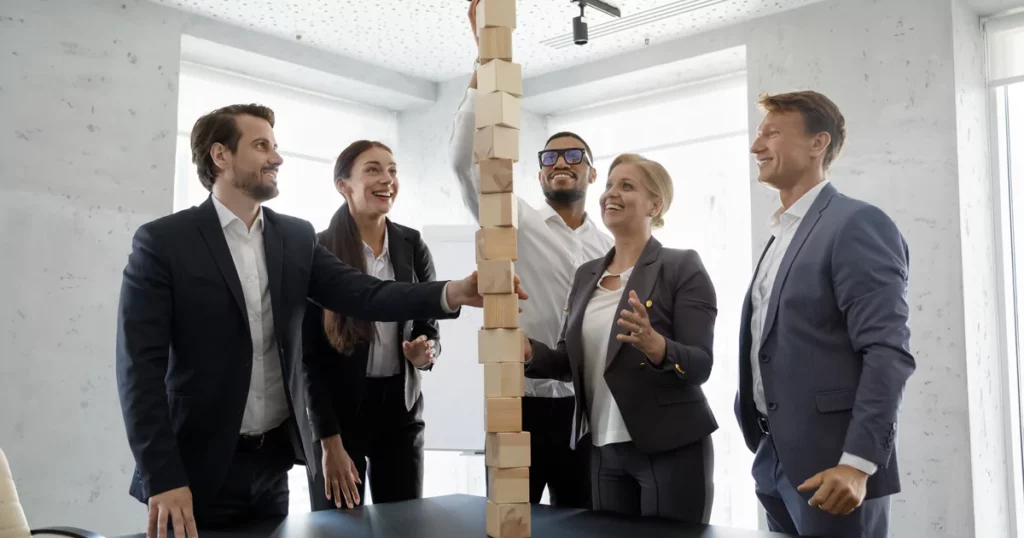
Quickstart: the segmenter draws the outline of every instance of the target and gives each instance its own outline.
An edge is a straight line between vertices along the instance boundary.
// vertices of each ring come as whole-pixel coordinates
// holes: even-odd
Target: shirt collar
[[[561,217],[546,201],[538,211],[545,222],[549,222],[554,218],[558,219],[565,226],[564,220]],[[577,231],[581,231],[589,229],[593,224],[588,214],[584,212],[582,225],[580,227]]]
[[[802,196],[787,209],[780,207],[774,212],[770,219],[769,226],[774,229],[781,225],[782,219],[786,216],[793,220],[799,220],[804,217],[820,193],[829,182],[829,180],[824,180],[816,185]]]
[[[221,202],[217,197],[211,194],[211,198],[219,219],[222,228],[227,228],[233,221],[237,221],[244,227],[244,222]],[[263,211],[262,206],[259,206],[258,212],[252,228],[256,230],[262,230],[263,224]]]
[[[371,259],[389,257],[389,233],[386,225],[385,228],[385,233],[384,237],[383,248],[380,256],[374,256],[372,248],[364,240],[364,254]]]

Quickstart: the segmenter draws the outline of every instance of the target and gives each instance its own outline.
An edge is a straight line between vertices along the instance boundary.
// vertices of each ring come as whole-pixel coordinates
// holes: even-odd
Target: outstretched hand
[[[660,364],[665,357],[666,343],[664,337],[655,331],[651,325],[649,316],[645,305],[641,303],[635,291],[629,290],[628,304],[633,308],[633,312],[626,310],[621,311],[617,325],[627,330],[628,334],[617,334],[616,339],[621,342],[631,344],[642,352],[656,365]]]
[[[450,281],[447,287],[447,295],[446,297],[449,307],[456,309],[465,306],[483,308],[483,297],[478,290],[478,274],[475,270],[470,276],[460,280],[454,281]],[[516,274],[514,277],[514,289],[516,294],[520,300],[527,300],[529,296],[525,293],[520,284],[520,278]]]
[[[402,345],[403,353],[406,359],[416,368],[423,368],[435,362],[435,354],[433,346],[431,342],[425,335],[422,335],[412,341],[404,341]]]

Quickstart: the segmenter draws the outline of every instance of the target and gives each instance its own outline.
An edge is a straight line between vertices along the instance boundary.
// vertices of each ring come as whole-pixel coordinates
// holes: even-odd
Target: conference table
[[[485,538],[486,498],[467,495],[450,495],[402,502],[363,506],[350,510],[337,510],[291,515],[286,518],[228,531],[200,531],[201,538]],[[576,509],[555,508],[548,505],[531,505],[531,537],[546,538],[609,538],[613,537],[648,538],[779,538],[791,535],[713,526],[696,525],[652,519],[632,518]],[[121,538],[145,538],[145,533]]]

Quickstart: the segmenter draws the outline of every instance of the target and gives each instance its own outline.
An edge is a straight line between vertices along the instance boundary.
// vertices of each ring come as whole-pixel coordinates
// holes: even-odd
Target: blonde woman
[[[625,154],[616,158],[610,168],[606,188],[600,199],[602,220],[615,239],[614,248],[605,256],[582,265],[576,273],[560,341],[555,350],[528,338],[526,345],[526,376],[573,381],[576,399],[574,443],[589,432],[593,447],[591,459],[592,498],[594,510],[708,523],[713,499],[713,450],[710,435],[719,427],[700,387],[711,374],[714,324],[717,314],[715,289],[696,251],[665,248],[652,235],[652,228],[661,226],[673,196],[672,180],[662,165],[637,155]]]

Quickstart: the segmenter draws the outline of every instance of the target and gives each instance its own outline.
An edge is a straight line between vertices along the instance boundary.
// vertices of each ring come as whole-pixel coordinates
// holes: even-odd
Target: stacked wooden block
[[[479,335],[479,360],[484,365],[485,387],[486,464],[488,469],[487,535],[493,538],[522,538],[530,536],[529,474],[530,458],[530,433],[522,431],[521,399],[524,394],[523,335],[519,327],[518,299],[514,285],[518,219],[516,198],[513,192],[513,166],[519,157],[520,100],[522,93],[522,66],[512,62],[512,34],[515,28],[515,0],[481,0],[477,8],[477,31],[479,39],[479,54],[474,159],[479,167],[480,191],[479,230],[475,239],[480,293],[484,296],[484,326]]]

